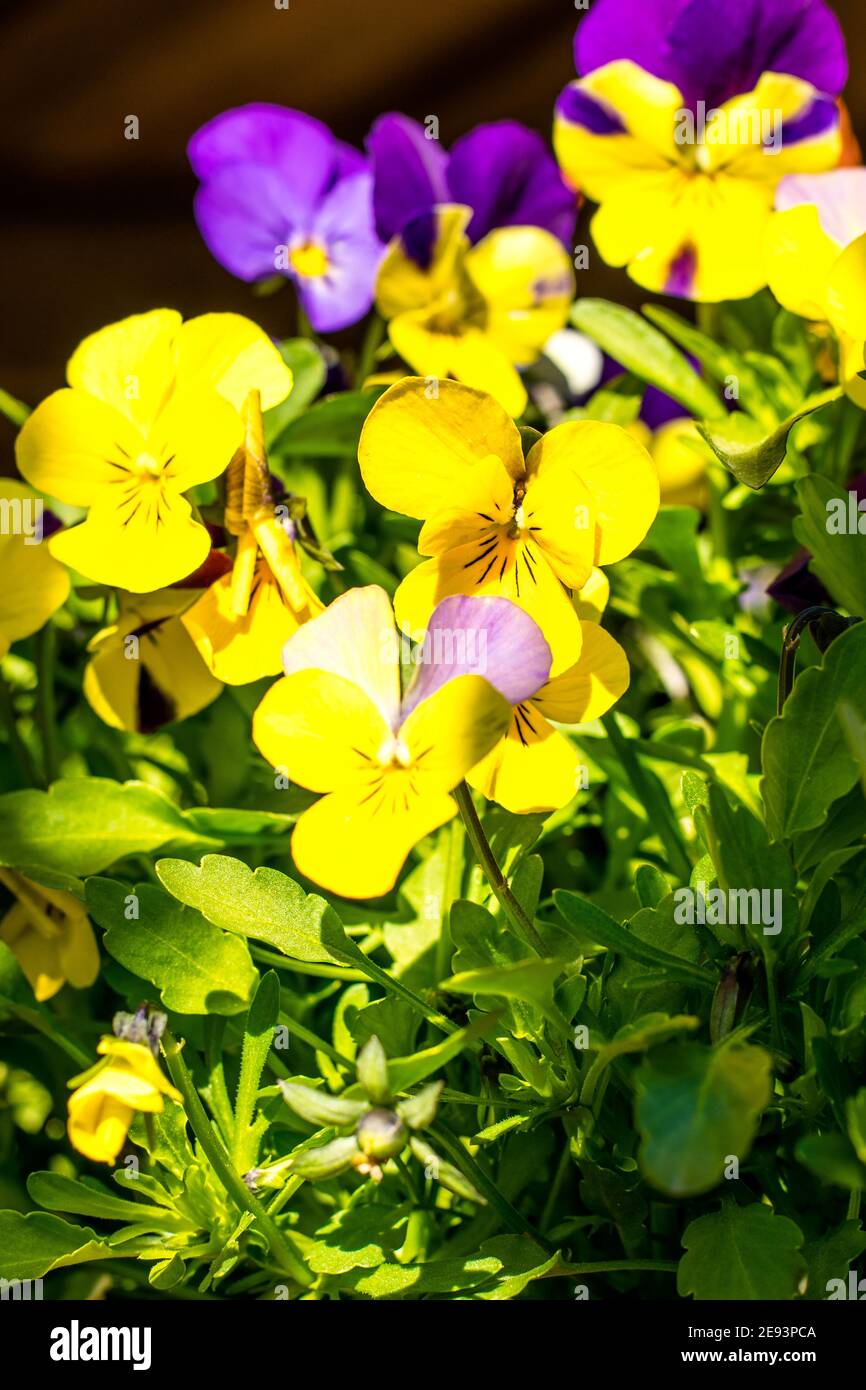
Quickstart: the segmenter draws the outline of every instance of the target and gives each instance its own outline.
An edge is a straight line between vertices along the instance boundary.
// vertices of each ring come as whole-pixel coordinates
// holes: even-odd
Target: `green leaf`
[[[26,869],[39,868],[82,877],[98,873],[116,861],[134,853],[149,853],[167,844],[200,843],[202,836],[191,829],[180,810],[160,793],[140,782],[121,784],[107,779],[85,777],[58,781],[46,792],[35,790],[14,791],[0,796],[0,863]]]
[[[795,483],[802,514],[793,522],[794,533],[798,541],[811,552],[810,567],[838,603],[846,608],[852,616],[866,617],[866,538],[856,530],[850,533],[847,527],[830,531],[831,513],[827,504],[842,499],[847,513],[848,491],[821,474],[811,474]]]
[[[495,1013],[477,1020],[447,1037],[443,1041],[407,1057],[389,1059],[388,1068],[391,1087],[394,1094],[403,1092],[429,1076],[475,1041],[493,1029],[497,1021]]]
[[[354,1269],[374,1269],[385,1263],[406,1237],[405,1225],[410,1209],[403,1207],[389,1209],[379,1205],[371,1205],[349,1207],[336,1213],[327,1224],[318,1231],[315,1240],[305,1250],[304,1260],[315,1273],[340,1276]]]
[[[174,1225],[173,1215],[164,1209],[141,1202],[131,1201],[119,1197],[97,1180],[92,1178],[76,1179],[50,1171],[38,1171],[30,1174],[27,1183],[27,1191],[35,1203],[49,1210],[110,1220],[133,1221],[137,1223],[152,1222],[155,1229]]]
[[[87,882],[87,903],[94,920],[106,930],[105,945],[109,953],[132,973],[158,987],[165,1008],[188,1014],[236,1014],[246,1008],[258,978],[245,944],[206,921],[198,911],[178,904],[170,895],[154,885],[140,885],[134,890],[138,901],[138,918],[128,919],[130,886],[107,879],[93,878]]]
[[[234,1130],[231,1153],[235,1168],[241,1172],[248,1172],[256,1163],[261,1136],[266,1124],[261,1120],[254,1124],[258,1086],[274,1040],[274,1031],[278,1021],[280,1009],[280,985],[276,971],[270,970],[262,976],[249,1008],[245,1025],[237,1092],[234,1111]]]
[[[267,943],[289,958],[314,963],[356,964],[363,953],[346,935],[336,913],[320,896],[306,894],[296,882],[276,869],[260,867],[254,871],[240,860],[221,855],[206,855],[198,866],[183,860],[163,859],[156,864],[157,876],[174,898],[199,912],[210,922],[226,931]]]
[[[764,486],[780,467],[786,456],[789,435],[793,427],[802,419],[838,397],[841,387],[808,399],[769,434],[764,434],[764,428],[759,422],[740,412],[731,415],[722,423],[704,421],[698,423],[698,430],[723,465],[742,483],[755,490]]]
[[[812,1173],[826,1183],[830,1183],[849,1191],[858,1191],[866,1188],[866,1164],[860,1162],[854,1149],[847,1137],[833,1130],[823,1134],[807,1135],[796,1144],[795,1157]]]
[[[846,1285],[849,1267],[866,1249],[866,1233],[862,1229],[859,1221],[848,1220],[834,1230],[804,1245],[802,1252],[808,1267],[808,1283],[805,1297],[810,1300],[824,1300],[828,1297],[830,1281],[841,1279]]]
[[[501,997],[528,1001],[561,1031],[564,1027],[564,1021],[553,1001],[553,987],[556,980],[563,972],[568,962],[555,959],[532,958],[498,966],[461,972],[442,982],[441,988],[455,993],[470,994],[479,998]]]
[[[681,1297],[691,1296],[698,1300],[790,1300],[801,1290],[806,1267],[801,1251],[803,1236],[798,1226],[789,1219],[779,1216],[761,1202],[740,1208],[732,1202],[726,1202],[719,1211],[701,1217],[689,1224],[682,1238],[686,1253],[678,1264],[677,1289]]]
[[[41,1278],[54,1269],[111,1257],[115,1253],[89,1228],[71,1224],[58,1217],[41,1212],[32,1212],[26,1216],[14,1211],[0,1211],[0,1278],[27,1280]]]
[[[771,839],[778,840],[822,826],[831,804],[850,790],[858,779],[858,767],[850,755],[838,713],[841,704],[849,706],[861,720],[866,718],[866,623],[858,623],[846,630],[829,645],[819,667],[810,667],[800,674],[781,714],[769,722],[764,733],[762,748],[763,777],[761,787]]]
[[[688,353],[699,361],[709,375],[724,386],[731,377],[736,379],[740,397],[752,409],[757,409],[763,404],[766,410],[765,392],[759,377],[742,355],[721,345],[675,313],[659,305],[649,304],[642,306],[642,312]]]
[[[698,417],[712,417],[724,414],[724,408],[714,393],[696,373],[687,359],[665,336],[633,310],[599,299],[581,298],[572,309],[572,323],[599,344],[602,349],[639,377],[677,400],[691,414]]]
[[[326,397],[289,424],[283,429],[274,445],[274,453],[281,459],[295,457],[308,458],[343,458],[356,456],[361,429],[370,410],[385,387],[356,391],[348,391]]]
[[[283,341],[278,345],[282,357],[293,373],[293,388],[285,400],[264,414],[265,442],[267,450],[278,443],[279,437],[288,424],[302,414],[320,392],[326,380],[327,370],[323,355],[315,344],[304,338],[296,338]]]
[[[599,907],[580,895],[564,890],[554,890],[554,898],[557,908],[568,923],[582,932],[593,941],[615,954],[666,970],[672,977],[708,987],[715,987],[716,980],[711,972],[686,960],[658,948],[643,940],[632,931],[618,923]]]
[[[634,1077],[637,1089],[636,1122],[643,1138],[639,1158],[642,1171],[653,1185],[675,1197],[692,1196],[709,1190],[722,1179],[727,1161],[734,1156],[742,1164],[751,1146],[761,1114],[771,1097],[771,1057],[760,1048],[732,1044],[711,1049],[695,1043],[663,1045],[649,1054]]]

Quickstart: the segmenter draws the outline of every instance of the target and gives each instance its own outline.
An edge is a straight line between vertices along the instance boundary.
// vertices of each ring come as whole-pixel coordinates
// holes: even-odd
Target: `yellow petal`
[[[312,791],[325,792],[358,782],[378,768],[377,754],[392,742],[392,730],[368,696],[357,686],[341,676],[317,670],[303,670],[279,680],[266,694],[253,715],[253,741],[273,767],[284,770],[289,779]]]
[[[423,797],[412,792],[407,772],[394,772],[380,782],[378,790],[371,796],[368,787],[348,787],[324,797],[302,814],[292,835],[292,856],[299,871],[322,888],[345,897],[363,899],[381,896],[391,890],[412,847],[456,814],[456,805],[450,796],[439,791]]]
[[[34,927],[21,904],[16,903],[7,913],[0,924],[0,940],[6,943],[16,958],[38,1001],[43,1002],[56,994],[64,985],[64,976],[60,963],[57,939],[47,938]]]
[[[63,502],[88,507],[108,489],[127,480],[130,462],[144,450],[144,435],[115,408],[80,391],[62,389],[47,397],[28,417],[16,440],[16,459],[20,472],[36,489]]]
[[[581,784],[579,776],[580,760],[576,750],[564,736],[553,729],[529,700],[515,712],[507,736],[501,739],[486,758],[473,769],[467,780],[475,789],[515,814],[520,814],[558,809],[570,802]]]
[[[515,483],[497,456],[491,454],[468,468],[452,485],[450,504],[433,513],[423,526],[418,541],[419,552],[423,555],[439,554],[450,548],[493,534],[496,528],[509,526],[513,516]]]
[[[458,283],[458,267],[469,245],[465,232],[472,215],[471,209],[460,205],[443,205],[435,210],[435,238],[429,265],[423,267],[407,253],[399,236],[392,240],[378,270],[376,284],[376,301],[379,312],[388,320],[407,311],[423,309]]]
[[[581,619],[592,622],[599,622],[608,603],[610,592],[610,583],[604,571],[598,568],[594,568],[588,580],[573,597],[576,612]]]
[[[251,320],[233,313],[212,313],[196,317],[185,322],[180,330],[178,342],[177,391],[181,395],[190,390],[214,389],[239,411],[249,391],[259,390],[262,409],[267,410],[283,401],[292,389],[292,374],[269,337]]]
[[[459,325],[451,331],[443,331],[436,327],[436,315],[420,311],[401,315],[389,325],[389,334],[393,348],[416,371],[422,373],[428,381],[452,377],[491,396],[511,416],[516,418],[525,410],[527,399],[525,388],[504,347],[499,345],[484,329],[471,325]]]
[[[581,643],[581,625],[568,593],[554,573],[543,553],[529,540],[503,541],[500,537],[492,546],[481,541],[461,546],[421,563],[405,577],[395,594],[394,605],[399,626],[416,639],[422,636],[434,608],[443,598],[456,594],[505,597],[525,610],[540,627],[552,653],[554,673],[573,663]]]
[[[156,459],[166,460],[161,475],[176,491],[183,491],[216,477],[226,469],[243,436],[243,425],[237,410],[213,390],[202,389],[188,391],[174,396],[157,418],[147,438],[147,452]]]
[[[93,984],[99,974],[100,962],[99,952],[91,924],[85,911],[79,910],[68,921],[58,945],[59,962],[65,979],[73,988],[80,989],[86,988]]]
[[[560,580],[571,588],[580,589],[591,575],[596,547],[596,526],[595,499],[576,471],[570,458],[563,454],[546,465],[542,471],[530,474],[522,507],[524,525]]]
[[[288,675],[304,670],[319,670],[344,678],[359,688],[379,711],[382,719],[389,729],[395,725],[400,705],[400,681],[399,648],[390,599],[382,588],[372,585],[353,589],[340,596],[310,622],[300,627],[287,644],[283,655],[284,669]]]
[[[11,523],[0,532],[0,572],[4,578],[0,590],[0,648],[8,649],[10,644],[37,631],[65,601],[69,592],[69,578],[62,566],[51,556],[45,543],[31,543],[35,539],[38,516],[36,505],[41,503],[28,488],[12,479],[0,479],[0,512],[14,523],[17,515],[25,526],[25,533],[14,534]]]
[[[71,1097],[68,1126],[69,1139],[74,1148],[92,1161],[114,1164],[125,1143],[134,1112],[130,1107],[112,1098],[97,1092],[88,1095],[85,1103],[73,1106]]]
[[[191,636],[202,659],[216,678],[229,684],[243,684],[281,673],[283,647],[304,620],[285,603],[279,587],[267,566],[260,563],[256,570],[246,613],[238,617],[233,608],[233,574],[229,572],[219,578],[183,616],[183,625]],[[321,605],[309,590],[307,615],[321,611]]]
[[[485,303],[484,333],[519,367],[535,362],[548,339],[565,325],[574,295],[575,277],[569,256],[559,239],[543,228],[528,226],[508,226],[491,231],[466,256],[466,269]]]
[[[769,287],[779,303],[792,312],[811,319],[822,320],[827,318],[827,286],[831,271],[842,249],[822,230],[817,206],[802,204],[773,214],[768,221],[765,242],[766,271]]]
[[[566,724],[589,723],[605,713],[627,690],[630,677],[628,661],[624,650],[604,629],[594,623],[587,622],[582,625],[583,643],[578,661],[567,670],[549,680],[531,702],[545,718]]]
[[[651,455],[658,473],[662,503],[669,506],[692,505],[700,509],[706,506],[707,498],[706,472],[713,455],[699,434],[694,420],[676,419],[667,422],[656,431],[651,444]]]
[[[490,396],[456,382],[442,380],[430,386],[421,378],[407,378],[390,388],[373,407],[363,427],[359,447],[359,461],[364,482],[371,495],[385,507],[423,520],[449,503],[451,486],[458,482],[467,467],[494,454],[512,478],[522,477],[524,465],[519,432],[503,408]]]
[[[866,233],[850,243],[836,260],[829,274],[827,286],[827,307],[830,321],[838,336],[852,339],[861,346],[866,338]],[[858,370],[862,370],[863,362],[861,353]]]
[[[132,316],[98,330],[84,339],[70,359],[67,368],[67,379],[71,387],[77,388],[106,403],[146,431],[164,403],[174,378],[177,338],[181,323],[181,315],[175,311],[163,309]]]
[[[477,675],[463,675],[448,681],[434,694],[417,705],[401,727],[399,736],[409,753],[412,772],[420,794],[451,791],[506,731],[511,721],[511,706],[485,679]]]
[[[202,564],[210,550],[210,538],[205,528],[193,519],[190,505],[184,498],[154,484],[144,484],[122,510],[105,503],[93,507],[84,522],[72,529],[56,533],[47,543],[53,556],[92,581],[122,588],[137,593],[163,588],[189,575]]]
[[[625,128],[620,134],[596,135],[582,125],[570,122],[557,114],[554,130],[554,145],[558,159],[571,182],[598,203],[638,171],[665,172],[676,156],[675,133],[676,113],[684,106],[681,94],[674,85],[652,75],[627,59],[604,65],[572,85],[613,111]]]
[[[655,517],[659,504],[659,485],[656,471],[646,450],[631,436],[617,425],[592,421],[576,421],[558,425],[534,445],[527,459],[527,473],[543,478],[548,469],[568,465],[589,490],[595,505],[596,537],[595,563],[602,565],[614,563],[632,552],[643,540]]]

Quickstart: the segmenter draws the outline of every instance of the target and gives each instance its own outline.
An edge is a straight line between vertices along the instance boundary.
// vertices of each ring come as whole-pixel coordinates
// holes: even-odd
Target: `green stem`
[[[675,1274],[678,1270],[678,1263],[673,1261],[635,1260],[622,1260],[574,1264],[556,1267],[551,1273],[555,1277],[587,1275],[620,1272],[659,1272]]]
[[[441,906],[440,932],[437,944],[436,968],[436,979],[441,980],[451,974],[451,954],[450,912],[452,904],[461,897],[464,868],[464,826],[460,818],[456,817],[442,829],[445,847],[445,865]]]
[[[509,1201],[486,1172],[452,1133],[442,1123],[432,1127],[429,1132],[435,1143],[487,1200],[489,1204],[498,1214],[504,1226],[513,1233],[528,1235],[549,1253],[553,1253],[553,1248],[538,1231],[533,1228]]]
[[[514,895],[498,864],[485,834],[468,786],[464,781],[452,793],[457,803],[474,853],[504,914],[518,937],[541,957],[545,955],[544,944],[535,927]]]
[[[846,1216],[846,1220],[858,1220],[860,1211],[861,1197],[861,1190],[856,1188],[851,1191],[849,1199]]]
[[[379,314],[374,311],[367,326],[361,346],[353,382],[355,390],[361,389],[366,379],[370,374],[376,359],[376,354],[385,337],[385,323]]]
[[[601,722],[637,797],[644,807],[650,824],[664,844],[668,855],[671,871],[684,883],[688,883],[691,875],[691,863],[681,838],[678,827],[671,814],[668,802],[660,793],[653,778],[647,775],[637,757],[630,741],[623,734],[616,715],[613,711],[601,716]]]
[[[56,647],[56,636],[54,626],[49,622],[41,630],[36,638],[38,679],[37,692],[37,716],[42,739],[44,778],[46,786],[50,786],[57,776],[58,766],[58,752],[54,687],[54,670]]]
[[[290,1238],[278,1227],[271,1216],[249,1190],[241,1178],[231,1167],[227,1153],[216,1134],[200,1100],[191,1075],[181,1055],[183,1043],[166,1030],[163,1039],[163,1049],[170,1076],[183,1098],[185,1111],[194,1134],[223,1187],[239,1208],[251,1214],[267,1242],[271,1254],[297,1283],[306,1288],[312,1281],[311,1276]]]
[[[0,714],[6,726],[10,748],[26,782],[31,786],[37,785],[41,780],[29,751],[21,737],[18,730],[13,695],[5,679],[0,674]]]
[[[270,950],[251,944],[251,953],[254,959],[273,967],[304,975],[355,982],[364,982],[367,977],[362,970],[333,965],[297,961]]]

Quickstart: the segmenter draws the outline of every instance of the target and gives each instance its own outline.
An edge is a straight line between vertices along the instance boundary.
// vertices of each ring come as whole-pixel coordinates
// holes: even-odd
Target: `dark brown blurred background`
[[[185,143],[198,126],[222,109],[251,100],[269,100],[305,110],[328,122],[340,137],[359,144],[376,114],[394,108],[419,118],[436,113],[445,146],[475,123],[510,116],[549,134],[553,102],[560,88],[573,77],[572,36],[581,13],[571,0],[464,0],[430,4],[400,0],[288,0],[289,9],[277,9],[271,0],[22,0],[6,0],[0,34],[4,76],[0,93],[0,140],[5,198],[0,237],[3,288],[0,339],[0,385],[31,404],[61,383],[66,356],[86,332],[131,312],[168,304],[190,314],[219,308],[250,312],[275,335],[293,332],[290,295],[258,300],[212,260],[200,239],[190,210],[195,183],[185,160]],[[855,132],[866,136],[866,83],[856,81],[866,50],[865,0],[839,0],[835,5],[847,34],[852,74],[847,94]],[[594,255],[579,290],[640,299],[623,273],[607,270]],[[139,116],[140,139],[124,139],[124,117]],[[8,471],[7,430],[0,471]]]

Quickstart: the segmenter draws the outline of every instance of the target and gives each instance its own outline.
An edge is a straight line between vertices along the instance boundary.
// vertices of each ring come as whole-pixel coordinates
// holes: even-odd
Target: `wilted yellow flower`
[[[149,1047],[143,1044],[105,1036],[96,1049],[105,1059],[68,1082],[75,1089],[68,1102],[68,1131],[71,1144],[86,1157],[97,1162],[114,1163],[123,1146],[136,1112],[161,1113],[164,1107],[164,1097],[180,1102],[182,1097],[163,1075]]]
[[[0,922],[0,938],[16,957],[38,1000],[42,1002],[52,997],[67,983],[76,988],[86,988],[94,982],[99,970],[99,952],[85,906],[68,892],[45,887],[29,880],[15,870],[0,868],[0,882],[12,893],[16,900]]]

